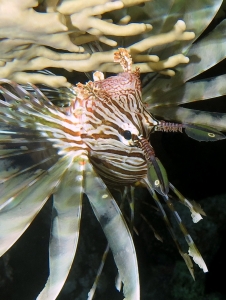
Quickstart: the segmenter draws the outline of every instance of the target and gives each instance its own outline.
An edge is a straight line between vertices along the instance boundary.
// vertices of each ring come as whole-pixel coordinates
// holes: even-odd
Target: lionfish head
[[[145,108],[142,102],[142,96],[139,70],[131,71],[132,61],[127,50],[120,48],[115,54],[114,61],[120,63],[124,71],[116,76],[109,77],[105,79],[103,73],[95,72],[94,77],[94,82],[91,81],[84,85],[79,83],[75,89],[77,94],[77,99],[84,109],[81,116],[82,132],[82,138],[88,148],[90,158],[96,169],[106,183],[113,185],[126,185],[135,183],[146,176],[148,170],[146,154],[142,146],[141,141],[147,140],[150,134],[157,122]]]

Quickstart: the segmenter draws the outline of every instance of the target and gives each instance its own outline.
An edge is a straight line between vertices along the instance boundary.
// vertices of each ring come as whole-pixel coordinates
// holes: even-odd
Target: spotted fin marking
[[[163,195],[167,195],[169,191],[169,183],[166,171],[159,159],[155,157],[152,157],[151,162],[150,164],[148,161],[148,174],[147,172],[148,179],[152,186],[159,194]]]
[[[187,124],[183,124],[184,128],[185,128],[185,132],[189,137],[199,141],[216,141],[225,139],[226,137],[224,134],[217,130],[208,126],[202,125]]]

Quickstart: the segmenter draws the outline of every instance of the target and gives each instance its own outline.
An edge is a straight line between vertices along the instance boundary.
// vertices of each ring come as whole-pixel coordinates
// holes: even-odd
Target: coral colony
[[[118,25],[101,18],[102,14],[120,9],[137,4],[148,2],[143,0],[133,1],[128,0],[120,1],[88,1],[87,3],[81,0],[71,1],[60,1],[60,5],[56,6],[58,1],[44,1],[46,13],[37,12],[34,8],[38,5],[38,1],[19,1],[15,0],[7,1],[1,1],[0,20],[0,47],[0,77],[10,79],[23,84],[28,82],[36,84],[41,83],[56,87],[70,86],[66,79],[61,76],[48,76],[41,74],[27,72],[32,71],[41,70],[49,67],[58,68],[63,68],[70,71],[76,70],[82,72],[97,70],[104,72],[112,72],[117,73],[121,71],[119,66],[112,63],[114,50],[103,51],[96,53],[83,53],[85,49],[81,46],[93,41],[99,41],[113,48],[117,45],[116,41],[105,36],[125,37],[147,33],[146,38],[128,46],[135,63],[134,68],[139,67],[141,72],[150,72],[170,69],[181,63],[188,63],[189,59],[181,54],[172,56],[165,61],[160,61],[158,56],[152,55],[140,54],[150,48],[176,41],[190,40],[194,38],[194,32],[185,32],[186,28],[184,22],[180,21],[173,27],[168,30],[170,32],[157,36],[151,38],[148,34],[152,28],[152,24],[138,23],[122,24],[129,21],[129,16],[125,16],[121,21],[122,25]],[[60,49],[65,51],[57,51],[53,49]]]

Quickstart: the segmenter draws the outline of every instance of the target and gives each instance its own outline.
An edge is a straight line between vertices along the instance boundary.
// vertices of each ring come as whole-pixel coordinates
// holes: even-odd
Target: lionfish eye
[[[123,137],[127,140],[130,140],[132,137],[132,135],[130,131],[129,130],[125,130],[123,133]]]

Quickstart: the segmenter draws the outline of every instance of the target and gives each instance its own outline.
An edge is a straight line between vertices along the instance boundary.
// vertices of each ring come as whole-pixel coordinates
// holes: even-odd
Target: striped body
[[[135,73],[124,73],[100,81],[90,82],[84,86],[80,84],[76,89],[78,93],[78,100],[84,108],[81,119],[82,127],[82,132],[81,136],[83,141],[88,147],[89,157],[98,172],[106,183],[113,185],[125,185],[132,184],[142,179],[147,173],[147,165],[143,150],[131,140],[129,141],[123,137],[123,132],[128,129],[134,138],[141,135],[148,139],[151,130],[156,122],[152,117],[145,109],[141,101],[141,85],[138,72]]]
[[[49,276],[45,286],[36,299],[41,300],[54,300],[60,292],[68,276],[76,251],[80,229],[83,192],[87,195],[94,212],[103,229],[113,255],[123,286],[124,300],[140,300],[139,279],[137,259],[131,233],[119,208],[108,187],[128,186],[140,182],[147,187],[151,195],[162,214],[180,253],[193,274],[191,261],[187,254],[183,253],[177,241],[170,223],[157,194],[165,201],[176,218],[189,246],[189,253],[205,272],[206,266],[186,229],[181,221],[168,196],[169,190],[173,191],[181,202],[190,208],[194,220],[199,221],[201,217],[194,206],[177,191],[169,182],[164,168],[159,160],[155,158],[154,151],[148,141],[150,133],[159,124],[143,106],[139,71],[131,72],[132,59],[126,49],[120,49],[115,54],[115,61],[120,63],[125,72],[103,80],[103,74],[97,71],[94,75],[95,80],[84,85],[80,83],[73,88],[77,97],[72,100],[70,107],[65,110],[56,106],[35,86],[33,95],[17,84],[7,80],[0,80],[0,88],[4,99],[0,101],[0,255],[4,254],[17,240],[29,226],[51,195],[53,195],[53,210],[49,248]]]

